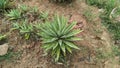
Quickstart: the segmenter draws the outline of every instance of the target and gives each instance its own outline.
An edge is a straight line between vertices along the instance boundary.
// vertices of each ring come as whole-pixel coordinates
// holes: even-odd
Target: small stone
[[[99,9],[99,12],[104,12],[104,9]]]
[[[63,63],[59,62],[56,63],[59,65],[63,65]]]
[[[8,48],[8,44],[2,44],[4,45],[0,45],[0,56],[2,56],[6,54],[7,54]]]

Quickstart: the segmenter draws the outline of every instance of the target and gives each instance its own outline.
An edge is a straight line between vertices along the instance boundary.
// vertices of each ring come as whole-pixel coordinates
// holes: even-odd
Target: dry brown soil
[[[69,68],[120,68],[120,67],[114,66],[113,65],[115,64],[108,64],[109,62],[98,63],[94,60],[95,56],[95,49],[99,48],[100,47],[104,47],[106,52],[109,52],[112,44],[111,39],[111,37],[105,27],[102,25],[100,20],[98,16],[100,15],[99,14],[98,9],[94,7],[90,7],[83,2],[80,2],[79,0],[71,4],[67,5],[62,4],[49,3],[48,0],[33,0],[27,1],[23,2],[25,4],[31,6],[37,6],[39,9],[39,11],[49,11],[49,12],[50,17],[52,17],[54,13],[58,13],[58,14],[66,16],[68,19],[69,17],[69,22],[73,21],[77,21],[77,24],[75,28],[78,28],[83,30],[84,31],[77,36],[79,36],[84,40],[76,42],[75,42],[81,49],[81,50],[74,52],[69,58],[68,65],[67,67]],[[9,61],[4,61],[0,62],[0,68],[66,68],[66,67],[66,66],[61,64],[57,64],[53,63],[50,57],[48,56],[43,56],[44,54],[44,52],[42,48],[41,49],[41,45],[40,41],[33,42],[29,41],[28,42],[30,43],[26,43],[23,39],[22,40],[19,36],[17,32],[18,31],[15,31],[11,33],[9,37],[9,43],[10,47],[13,47],[14,51],[18,51],[22,52],[21,57],[17,59],[13,59],[12,61],[8,62]],[[85,17],[83,16],[83,12],[87,9],[88,9],[91,8],[94,15],[98,15],[92,22],[87,21]],[[9,24],[8,24],[3,28],[1,27],[4,25],[0,25],[1,31],[2,29],[5,33],[6,32]],[[23,4],[19,2],[18,2],[16,3],[19,4]]]

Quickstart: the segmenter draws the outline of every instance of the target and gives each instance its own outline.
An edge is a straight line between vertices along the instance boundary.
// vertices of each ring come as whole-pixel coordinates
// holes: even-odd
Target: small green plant
[[[47,12],[41,12],[39,17],[44,20],[48,18],[49,13]]]
[[[118,0],[86,0],[86,1],[88,4],[98,6],[96,7],[104,9],[104,11],[105,12],[101,13],[100,18],[102,19],[102,23],[106,25],[105,26],[109,29],[108,30],[113,33],[113,38],[116,40],[120,40],[120,26],[119,28],[120,25],[118,21],[119,21],[119,14],[120,16],[119,12],[120,10],[119,9],[119,5],[120,1]],[[117,23],[116,21],[117,19]]]
[[[114,18],[118,19],[116,17],[118,17],[119,16],[119,8],[118,7],[119,7],[119,4],[118,3],[120,3],[119,1],[116,0],[110,0],[106,2],[106,4],[105,5],[103,5],[103,7],[105,10],[100,16],[101,19],[102,19],[102,23],[105,24],[105,26],[107,26],[108,29],[110,32],[113,33],[113,38],[114,38],[114,40],[120,40],[120,27],[119,27],[120,26],[120,23],[118,21],[116,22],[116,21],[114,21]],[[115,12],[113,12],[114,10],[117,7],[117,12],[116,11]],[[118,14],[117,16],[115,15]],[[117,2],[118,2],[118,3]]]
[[[76,22],[72,22],[71,24],[68,24],[68,20],[62,16],[61,17],[57,15],[56,15],[54,19],[51,23],[49,22],[47,22],[41,25],[42,26],[38,28],[41,30],[40,33],[37,34],[40,35],[42,40],[43,45],[43,49],[44,48],[46,52],[50,53],[52,57],[53,57],[56,62],[61,61],[61,59],[65,59],[66,56],[70,53],[72,53],[72,49],[80,49],[72,42],[77,41],[82,39],[79,38],[74,36],[77,34],[81,32],[81,30],[75,29],[73,29],[76,24]]]
[[[28,12],[27,13],[29,17],[27,18],[32,17],[31,20],[34,18],[34,20],[38,19],[40,14],[38,7],[35,6],[30,8],[32,9]]]
[[[0,61],[6,60],[10,60],[13,56],[13,53],[12,52],[8,52],[6,55],[0,56]]]
[[[0,10],[4,10],[9,7],[9,5],[10,1],[8,0],[0,0]]]
[[[32,23],[31,25],[29,22],[29,24],[25,21],[21,22],[23,23],[14,23],[13,26],[14,28],[12,29],[16,29],[19,30],[20,34],[23,35],[26,40],[28,40],[32,35],[34,30],[33,29]]]
[[[9,20],[16,20],[21,18],[21,11],[18,10],[18,9],[14,9],[10,11],[9,12],[7,15],[9,18]]]
[[[114,9],[117,4],[116,2],[118,1],[112,0],[108,0],[107,2],[106,0],[105,9],[107,9],[107,12],[109,9],[111,13],[112,9]]]
[[[90,5],[94,5],[100,8],[108,9],[111,10],[111,8],[112,8],[116,5],[117,1],[118,0],[86,0],[86,3]]]
[[[6,55],[0,56],[0,62],[4,61],[5,60],[11,62],[12,60],[12,63],[14,59],[15,60],[19,58],[20,58],[21,54],[21,52],[15,52],[11,49],[9,49]]]
[[[19,9],[22,11],[20,12],[24,12],[23,13],[28,11],[29,10],[28,6],[23,4],[24,5],[19,5]]]
[[[86,3],[90,5],[94,5],[100,7],[98,8],[102,8],[106,1],[107,0],[86,0]]]
[[[120,58],[120,50],[119,46],[115,45],[113,46],[112,47],[112,51],[115,56],[119,56]]]
[[[0,9],[5,9],[8,4],[8,0],[1,0],[0,5]]]
[[[31,12],[36,13],[40,12],[39,11],[38,7],[35,6],[30,8],[32,9]]]

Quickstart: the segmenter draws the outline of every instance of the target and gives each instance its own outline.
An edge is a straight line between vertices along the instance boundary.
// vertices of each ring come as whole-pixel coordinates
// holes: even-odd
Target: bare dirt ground
[[[38,7],[40,11],[49,11],[49,14],[51,18],[55,12],[61,15],[61,14],[69,18],[70,22],[72,21],[76,21],[78,22],[75,28],[78,28],[83,30],[84,31],[77,36],[81,36],[79,37],[83,38],[83,40],[78,42],[74,42],[82,49],[79,51],[77,51],[68,58],[70,58],[68,62],[68,68],[120,68],[120,67],[116,66],[116,64],[113,64],[108,62],[98,63],[94,60],[95,56],[95,49],[99,48],[100,47],[104,47],[106,52],[109,52],[111,48],[112,42],[111,37],[106,29],[100,22],[100,20],[98,16],[91,22],[88,22],[84,16],[83,17],[83,12],[88,8],[90,7],[83,2],[78,1],[68,5],[64,5],[64,6],[60,4],[49,3],[47,0],[31,0],[29,1],[25,1],[24,4],[31,6],[36,6]],[[8,62],[9,61],[4,61],[0,62],[0,68],[66,68],[64,65],[58,64],[53,63],[49,56],[43,56],[44,54],[44,52],[42,48],[41,49],[41,45],[40,41],[33,42],[33,40],[31,43],[27,44],[24,40],[20,38],[16,31],[15,31],[10,35],[9,40],[10,47],[13,47],[14,51],[18,51],[22,52],[21,57],[17,59],[13,59],[12,61]],[[99,13],[97,8],[91,7],[93,11],[92,12],[93,14],[98,15]],[[7,29],[0,28],[5,31]],[[110,66],[112,65],[115,66],[115,67]],[[17,2],[20,4],[22,3]],[[7,25],[6,28],[8,28]]]

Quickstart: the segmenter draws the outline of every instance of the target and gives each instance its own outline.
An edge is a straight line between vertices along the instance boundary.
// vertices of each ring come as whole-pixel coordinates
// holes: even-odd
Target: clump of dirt
[[[102,63],[97,64],[95,60],[94,61],[95,55],[95,49],[99,48],[100,47],[104,47],[108,52],[110,51],[112,42],[111,37],[104,26],[102,25],[100,20],[99,17],[96,17],[93,22],[88,22],[83,15],[83,12],[86,10],[84,9],[90,7],[83,2],[80,2],[79,0],[68,5],[59,5],[52,3],[51,3],[47,0],[29,0],[31,1],[26,1],[22,3],[30,6],[37,6],[39,9],[39,11],[49,11],[50,18],[51,16],[52,18],[54,14],[57,13],[60,15],[62,14],[63,15],[69,19],[69,23],[73,22],[71,21],[76,21],[77,23],[75,29],[80,29],[84,31],[77,35],[77,36],[81,37],[83,40],[76,42],[75,43],[82,49],[80,50],[75,52],[70,56],[71,58],[68,62],[68,68],[104,68]],[[18,37],[17,33],[13,32],[10,37],[9,42],[14,47],[14,51],[21,51],[22,53],[21,57],[13,62],[9,62],[11,63],[5,61],[0,64],[1,68],[64,68],[64,65],[60,64],[57,64],[53,63],[50,57],[51,56],[44,56],[44,52],[42,48],[41,49],[41,45],[40,41],[30,41],[32,42],[28,44]],[[93,11],[93,14],[97,14],[99,13],[97,8],[92,7]],[[17,3],[21,4],[20,2]]]

